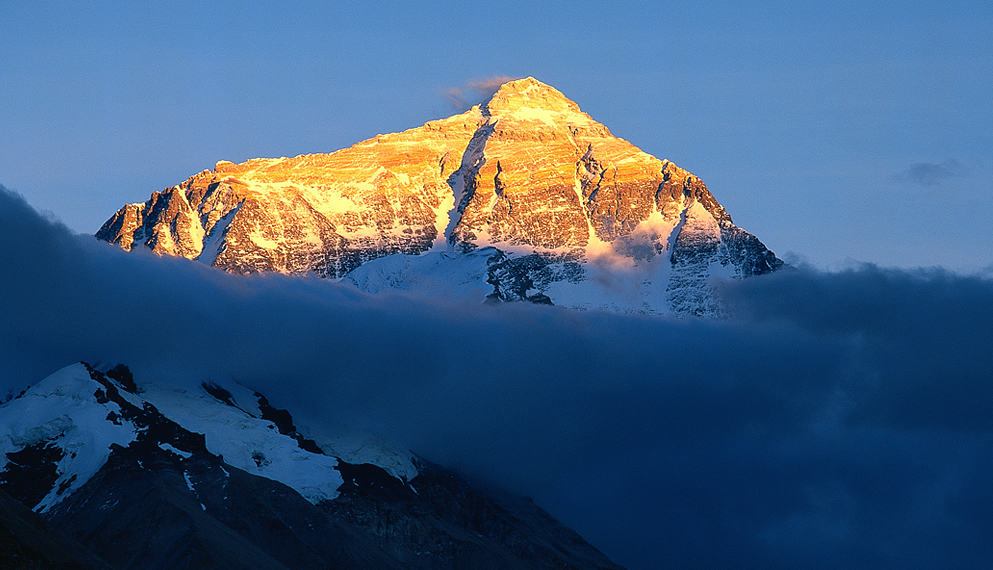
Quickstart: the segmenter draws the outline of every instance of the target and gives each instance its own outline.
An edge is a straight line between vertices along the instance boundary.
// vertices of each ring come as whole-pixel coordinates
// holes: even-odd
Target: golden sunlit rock
[[[504,83],[488,101],[463,113],[399,133],[378,136],[337,152],[275,159],[253,159],[238,165],[224,161],[174,187],[154,194],[146,203],[126,205],[103,226],[96,236],[127,249],[143,244],[158,253],[197,259],[234,272],[310,273],[337,279],[371,260],[395,254],[423,254],[430,251],[465,252],[492,246],[513,256],[536,254],[618,267],[636,265],[667,253],[672,264],[698,264],[697,269],[683,271],[681,286],[704,287],[711,263],[730,266],[732,276],[765,272],[782,264],[756,240],[736,226],[699,179],[667,161],[659,160],[612,134],[558,91],[533,77]]]

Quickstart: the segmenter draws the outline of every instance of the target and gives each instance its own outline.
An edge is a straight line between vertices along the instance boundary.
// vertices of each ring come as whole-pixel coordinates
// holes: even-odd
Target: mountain
[[[454,473],[405,451],[368,438],[307,438],[299,432],[289,411],[274,408],[264,396],[234,383],[174,382],[169,387],[137,380],[126,366],[94,367],[82,362],[57,372],[0,407],[0,568],[228,569],[489,569],[620,569],[600,553],[526,498],[473,485]]]
[[[125,248],[146,247],[158,253],[195,259],[235,273],[274,272],[315,275],[348,282],[370,292],[386,289],[415,290],[450,298],[518,300],[628,312],[721,315],[722,309],[712,292],[713,279],[737,278],[771,272],[783,263],[754,236],[737,227],[700,179],[666,160],[657,159],[611,133],[558,91],[532,78],[506,82],[490,99],[466,112],[396,134],[381,135],[336,152],[275,159],[255,159],[239,164],[222,161],[176,186],[153,194],[146,202],[125,205],[106,222],[95,236]]]

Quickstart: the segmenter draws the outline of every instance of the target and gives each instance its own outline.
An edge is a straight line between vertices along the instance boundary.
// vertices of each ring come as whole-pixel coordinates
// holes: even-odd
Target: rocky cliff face
[[[719,314],[709,286],[713,277],[741,277],[773,271],[783,263],[750,234],[739,229],[699,179],[668,161],[660,160],[615,137],[558,91],[532,78],[505,83],[488,101],[461,114],[400,133],[378,136],[337,152],[276,159],[254,159],[238,165],[224,161],[174,187],[154,194],[146,203],[123,206],[97,233],[97,237],[129,249],[141,245],[159,253],[196,259],[233,272],[311,273],[380,289],[423,281],[423,271],[474,250],[490,250],[485,280],[490,298],[524,298],[582,308],[592,307],[637,312]],[[423,257],[427,259],[385,262],[354,275],[370,261],[399,255]],[[543,275],[522,269],[538,265]],[[622,287],[603,287],[606,280]]]
[[[168,388],[135,381],[127,367],[98,370],[82,362],[57,372],[0,408],[0,568],[231,569],[531,569],[620,570],[603,555],[527,499],[477,488],[450,471],[383,443],[308,440],[300,434],[289,411],[276,409],[261,395],[234,384],[195,383]]]

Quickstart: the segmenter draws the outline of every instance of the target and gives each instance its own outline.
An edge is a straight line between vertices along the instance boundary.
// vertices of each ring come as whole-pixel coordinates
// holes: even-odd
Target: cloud
[[[501,85],[508,82],[520,78],[511,77],[504,75],[491,76],[493,77],[468,80],[467,87],[471,90],[478,92],[487,97],[495,93]]]
[[[463,87],[452,87],[445,90],[443,94],[456,112],[464,112],[476,104],[483,102],[495,93],[501,85],[516,78],[503,75],[497,75],[486,78],[469,79]]]
[[[955,159],[950,158],[940,163],[914,163],[906,170],[894,176],[896,181],[918,185],[926,188],[937,186],[944,182],[967,174],[967,169]]]
[[[139,377],[169,382],[230,377],[265,393],[276,406],[290,408],[315,433],[343,428],[371,430],[484,481],[528,494],[618,562],[632,569],[741,567],[752,568],[890,568],[987,567],[991,565],[993,446],[993,368],[988,355],[993,342],[993,280],[938,270],[902,271],[861,265],[836,274],[804,269],[735,282],[723,290],[735,317],[716,322],[573,311],[525,304],[453,306],[402,295],[370,295],[326,281],[273,276],[235,277],[190,261],[122,251],[44,219],[17,196],[0,189],[0,383],[16,390],[76,360],[128,363]]]

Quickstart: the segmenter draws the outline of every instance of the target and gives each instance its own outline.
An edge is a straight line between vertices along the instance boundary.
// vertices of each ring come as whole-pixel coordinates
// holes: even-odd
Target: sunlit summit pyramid
[[[382,135],[332,153],[232,163],[224,161],[174,187],[153,194],[147,202],[123,206],[98,232],[97,237],[128,249],[141,245],[159,253],[196,259],[233,272],[311,273],[352,283],[365,290],[404,289],[449,297],[547,302],[577,308],[599,308],[626,312],[720,314],[721,308],[712,291],[714,279],[743,277],[774,271],[783,263],[756,238],[738,227],[697,177],[616,137],[558,91],[533,78],[505,82],[489,100],[463,113],[396,134]]]

